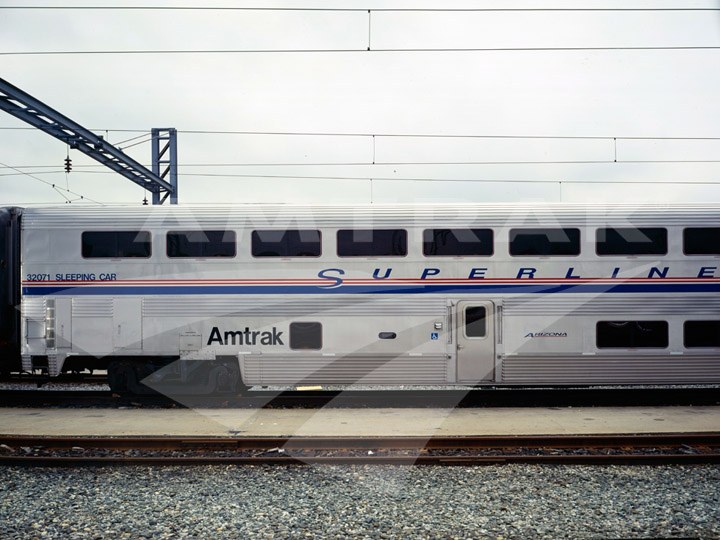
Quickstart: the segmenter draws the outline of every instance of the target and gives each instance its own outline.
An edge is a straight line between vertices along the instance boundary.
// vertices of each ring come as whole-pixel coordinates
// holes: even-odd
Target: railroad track
[[[134,406],[145,407],[234,408],[300,408],[324,407],[343,408],[382,407],[555,407],[578,406],[647,406],[672,405],[695,406],[720,404],[720,387],[679,388],[543,388],[487,388],[472,390],[352,390],[336,391],[285,391],[253,390],[240,395],[206,396],[166,396],[162,395],[122,396],[109,391],[87,390],[0,390],[0,406],[19,406],[40,407],[53,406],[98,407]]]
[[[59,437],[0,436],[0,463],[17,465],[70,466],[121,464],[150,465],[264,464],[281,465],[335,464],[454,465],[478,465],[516,463],[593,464],[683,464],[720,463],[720,433],[674,433],[668,434],[569,436],[500,436],[436,438],[418,437],[364,438],[305,437],[279,438],[99,437]]]

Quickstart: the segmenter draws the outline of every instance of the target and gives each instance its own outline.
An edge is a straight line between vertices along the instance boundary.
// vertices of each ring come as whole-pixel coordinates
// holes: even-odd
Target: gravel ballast
[[[0,467],[0,538],[506,538],[720,538],[720,466],[557,466],[515,465],[476,467],[405,467],[375,466],[257,466],[32,468]]]

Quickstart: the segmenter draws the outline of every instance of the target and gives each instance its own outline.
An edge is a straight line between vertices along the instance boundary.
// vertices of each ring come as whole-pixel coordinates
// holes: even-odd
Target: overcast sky
[[[180,203],[245,202],[308,202],[554,201],[720,201],[720,1],[477,1],[213,2],[205,6],[352,7],[359,11],[6,9],[10,6],[137,6],[141,3],[0,0],[0,76],[116,144],[156,127],[178,128]],[[0,111],[0,204],[64,203],[65,198],[41,179],[103,203],[140,204],[146,192],[71,149],[74,169],[66,178],[63,167],[67,146]],[[440,8],[713,8],[705,11],[374,11],[365,9]],[[150,143],[128,148],[129,155],[150,166]],[[319,136],[205,133],[199,131],[347,134]],[[634,47],[707,47],[692,49],[628,50]],[[387,135],[458,135],[475,137],[400,137]],[[508,49],[599,48],[603,50],[506,50]],[[177,50],[234,52],[150,53]],[[161,6],[192,6],[178,0]],[[57,52],[90,54],[16,54]]]

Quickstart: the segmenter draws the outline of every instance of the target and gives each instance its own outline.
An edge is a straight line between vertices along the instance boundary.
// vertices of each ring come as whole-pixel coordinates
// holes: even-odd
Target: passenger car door
[[[489,301],[459,301],[456,306],[457,334],[457,376],[458,382],[472,383],[482,381],[490,381],[494,379],[495,356],[494,351],[494,304]]]

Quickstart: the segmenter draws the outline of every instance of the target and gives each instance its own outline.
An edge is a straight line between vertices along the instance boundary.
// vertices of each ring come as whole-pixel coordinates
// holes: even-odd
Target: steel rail
[[[197,437],[54,437],[0,436],[4,456],[0,455],[0,464],[60,466],[123,464],[150,465],[264,464],[281,465],[322,464],[469,465],[517,463],[594,464],[679,464],[720,463],[720,432],[617,435],[438,437],[380,437],[376,438],[342,437],[215,438]],[[99,454],[92,452],[122,452],[114,455]],[[172,453],[151,455],[152,451]],[[70,451],[72,455],[57,455]]]
[[[214,457],[210,456],[194,457],[80,457],[0,456],[0,465],[66,467],[121,465],[170,466],[217,465],[274,465],[287,466],[310,465],[393,465],[403,466],[428,465],[463,466],[521,464],[596,465],[684,465],[715,464],[720,463],[720,453],[712,454],[656,454],[570,455],[503,455],[481,456],[316,456],[297,457],[293,456],[281,457],[256,456],[250,457]]]
[[[177,450],[204,449],[253,449],[278,448],[302,450],[361,449],[387,448],[398,449],[415,449],[522,448],[556,448],[647,447],[677,445],[691,445],[720,446],[720,432],[672,432],[662,433],[571,435],[504,435],[439,437],[435,436],[345,437],[323,436],[271,437],[143,436],[94,437],[90,436],[0,435],[0,444],[19,447],[69,448],[76,447],[123,450],[132,449]]]

